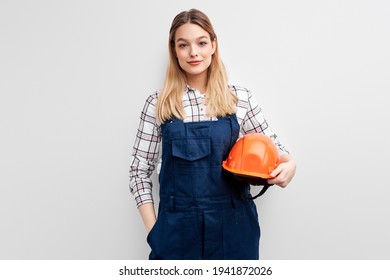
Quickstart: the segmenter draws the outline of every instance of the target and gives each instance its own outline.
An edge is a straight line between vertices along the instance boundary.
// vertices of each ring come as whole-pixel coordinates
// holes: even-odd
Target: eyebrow
[[[206,39],[204,38],[209,39],[209,37],[205,35],[201,36],[195,39],[197,40]],[[182,38],[178,38],[177,40],[176,38],[176,42],[181,41],[186,41],[186,42],[189,40]]]

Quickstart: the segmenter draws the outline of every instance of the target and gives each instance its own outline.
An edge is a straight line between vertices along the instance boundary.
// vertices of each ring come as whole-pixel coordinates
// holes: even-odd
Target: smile
[[[202,61],[200,60],[196,60],[198,61],[190,61],[187,63],[193,66],[199,65]]]

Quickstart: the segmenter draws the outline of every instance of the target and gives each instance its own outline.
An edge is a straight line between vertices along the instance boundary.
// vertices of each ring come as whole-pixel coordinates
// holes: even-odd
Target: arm
[[[243,135],[245,134],[254,132],[261,133],[271,138],[277,148],[280,155],[288,154],[289,152],[279,140],[277,134],[273,132],[266,119],[261,108],[258,104],[256,100],[250,91],[245,89],[245,92],[241,91],[239,98],[241,97],[246,102],[242,102],[245,106],[245,116],[242,121],[241,128],[241,132]]]
[[[271,138],[276,146],[280,155],[280,160],[281,162],[277,168],[270,174],[273,178],[268,180],[268,184],[274,184],[284,188],[288,185],[294,176],[295,175],[296,167],[295,163],[288,151],[280,142],[276,134],[272,130],[269,126],[261,110],[251,92],[246,90],[247,94],[247,99],[246,111],[245,116],[243,120],[241,130],[243,134],[254,132],[262,133]]]
[[[148,234],[156,222],[156,216],[155,212],[154,205],[153,203],[147,203],[143,204],[138,208],[143,221],[147,232]]]
[[[159,147],[161,140],[161,134],[160,127],[156,124],[155,117],[155,105],[157,97],[156,94],[149,96],[146,102],[142,112],[139,126],[134,145],[130,167],[130,189],[135,198],[137,206],[141,215],[147,231],[149,232],[156,220],[156,216],[154,208],[152,192],[152,183],[151,176],[155,168],[159,155]]]

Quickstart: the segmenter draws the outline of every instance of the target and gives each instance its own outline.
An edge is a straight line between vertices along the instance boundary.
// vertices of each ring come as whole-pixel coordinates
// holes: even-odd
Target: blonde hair
[[[206,91],[208,96],[208,100],[206,106],[206,111],[209,116],[225,116],[235,112],[238,99],[229,88],[226,70],[219,56],[217,38],[209,18],[202,12],[192,8],[191,10],[182,12],[177,15],[172,22],[169,34],[169,60],[164,85],[159,95],[156,110],[156,117],[158,122],[161,123],[174,117],[181,119],[185,119],[185,114],[182,102],[183,93],[187,85],[186,74],[180,66],[175,54],[175,34],[177,29],[181,26],[187,23],[196,24],[209,33],[210,41],[215,41],[216,47],[208,70]]]

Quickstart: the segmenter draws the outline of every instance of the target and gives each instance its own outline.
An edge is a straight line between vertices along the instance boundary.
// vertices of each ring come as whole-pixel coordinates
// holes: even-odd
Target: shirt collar
[[[187,90],[196,91],[196,89],[191,87],[188,83],[186,86],[186,90],[189,91]]]
[[[200,91],[195,88],[194,88],[187,84],[186,86],[186,90],[187,94],[189,90],[190,91],[194,92],[197,96],[204,97],[204,94],[200,92]]]

